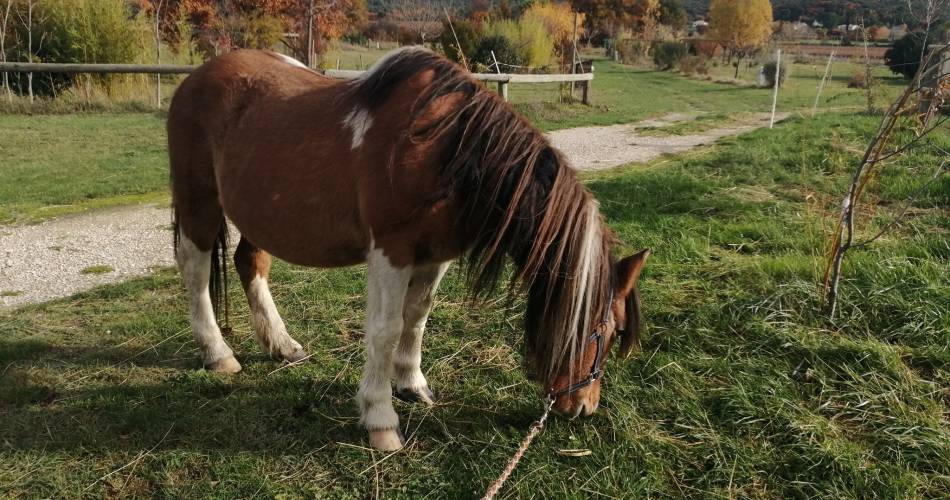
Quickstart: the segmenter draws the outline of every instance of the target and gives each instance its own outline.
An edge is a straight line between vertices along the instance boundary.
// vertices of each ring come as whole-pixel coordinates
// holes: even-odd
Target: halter
[[[603,318],[600,324],[593,331],[588,338],[587,344],[595,342],[597,345],[595,358],[589,374],[586,378],[556,392],[552,390],[548,396],[551,400],[555,400],[563,395],[569,395],[593,384],[602,374],[601,365],[604,352],[604,338],[603,331],[609,319],[611,305],[613,298],[613,288],[611,285],[611,292],[608,297]]]

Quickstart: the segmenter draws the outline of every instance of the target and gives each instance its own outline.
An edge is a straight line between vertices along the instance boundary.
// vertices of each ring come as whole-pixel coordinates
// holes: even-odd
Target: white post
[[[28,44],[27,48],[28,58],[28,62],[33,63],[32,42],[32,23],[33,1],[29,0],[28,3],[28,15],[27,26]],[[28,88],[28,94],[31,105],[34,101],[33,86],[33,72],[27,72]]]
[[[817,91],[816,97],[813,106],[812,115],[813,117],[816,113],[822,91],[830,71],[831,66],[835,55],[835,50],[833,49],[830,55],[822,78],[819,84]]]
[[[497,74],[501,74],[500,67],[500,66],[495,55],[493,50],[490,50],[493,59]]]
[[[154,14],[154,29],[156,52],[156,64],[161,65],[161,38],[160,25],[161,11],[164,1],[165,0],[160,0],[157,5]],[[161,75],[156,73],[156,107],[160,109],[162,104],[161,81]]]
[[[770,122],[770,130],[774,127],[775,118],[777,103],[777,98],[779,86],[779,81],[781,66],[781,47],[777,51],[776,64],[773,99],[771,115]]]
[[[576,74],[577,58],[577,35],[578,13],[574,11],[573,21],[572,44],[572,63],[571,74]],[[575,85],[574,81],[570,81],[570,88],[571,102],[573,102],[574,95]]]

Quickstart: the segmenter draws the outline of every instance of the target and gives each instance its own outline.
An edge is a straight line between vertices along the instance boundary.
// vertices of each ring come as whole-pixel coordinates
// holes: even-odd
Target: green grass
[[[167,199],[168,174],[164,118],[155,114],[131,113],[127,114],[31,115],[0,115],[0,171],[4,180],[0,184],[0,224],[29,223],[55,216],[108,206],[134,203],[163,201]]]
[[[743,66],[739,79],[747,84],[719,83],[643,67],[629,66],[599,59],[595,64],[595,73],[591,93],[592,105],[559,103],[558,86],[549,84],[533,84],[511,85],[509,92],[511,100],[517,108],[544,131],[579,126],[624,123],[671,113],[766,113],[771,111],[772,89],[753,86],[759,68]],[[792,64],[788,80],[779,93],[778,112],[811,111],[824,67],[810,64]],[[819,109],[865,109],[865,97],[862,89],[848,89],[847,83],[851,73],[861,67],[849,62],[839,62],[834,65],[832,74],[823,91]],[[874,71],[879,83],[875,88],[878,107],[886,107],[907,82],[879,66]],[[714,67],[711,73],[714,79],[731,80],[734,68]]]
[[[93,275],[97,275],[110,273],[114,271],[113,267],[106,265],[94,265],[82,269],[80,272],[82,274]]]
[[[609,361],[600,412],[588,420],[551,420],[502,491],[513,497],[640,497],[899,498],[944,497],[950,488],[950,406],[950,287],[948,283],[950,182],[946,177],[927,188],[898,232],[847,257],[838,322],[828,322],[816,311],[817,251],[823,239],[821,210],[832,213],[858,150],[877,125],[876,117],[830,114],[811,121],[798,119],[723,142],[708,151],[595,174],[586,179],[627,252],[647,246],[655,251],[641,284],[649,327],[643,352],[622,363]],[[450,272],[428,326],[423,367],[441,401],[432,409],[396,403],[410,446],[393,456],[367,450],[354,399],[362,365],[363,268],[317,271],[276,263],[272,290],[291,332],[315,355],[309,362],[286,370],[259,354],[237,286],[231,289],[233,335],[228,338],[246,369],[233,378],[200,371],[188,327],[186,298],[178,277],[171,271],[0,315],[0,496],[325,497],[469,497],[480,495],[502,469],[540,409],[539,397],[520,371],[518,308],[467,305],[457,271]],[[938,158],[919,154],[889,169],[873,190],[882,203],[875,226],[921,183],[919,173]],[[563,457],[556,452],[566,448],[590,449],[590,457]],[[948,148],[950,133],[937,137]]]
[[[167,156],[165,150],[164,117],[158,113],[81,113],[62,115],[0,114],[0,157],[5,158],[0,168],[5,180],[0,185],[0,224],[28,223],[95,208],[134,203],[167,201]],[[577,104],[557,104],[557,85],[512,85],[510,94],[516,107],[542,129],[549,130],[578,126],[626,123],[674,112],[701,114],[695,123],[680,124],[653,132],[657,134],[678,134],[699,132],[750,112],[766,112],[771,106],[770,90],[730,84],[721,84],[654,70],[626,66],[607,61],[599,61],[596,65],[592,106]],[[821,68],[805,65],[794,65],[787,87],[780,94],[779,111],[789,111],[810,108]],[[856,67],[850,63],[837,63],[833,79],[826,87],[822,107],[861,107],[864,101],[862,91],[846,88],[846,76]],[[898,78],[882,78],[878,91],[883,104],[903,82]],[[359,52],[372,61],[387,51],[373,49]],[[357,51],[340,52],[348,64],[352,63]],[[744,67],[743,77],[752,78],[754,69]]]

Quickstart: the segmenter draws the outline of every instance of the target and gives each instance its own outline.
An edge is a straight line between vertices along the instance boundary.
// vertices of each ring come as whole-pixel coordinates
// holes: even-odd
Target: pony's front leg
[[[412,273],[412,267],[394,267],[380,249],[374,249],[369,252],[367,263],[368,267],[367,305],[365,332],[366,336],[367,359],[357,397],[361,414],[361,422],[368,431],[370,444],[373,448],[392,451],[403,447],[404,440],[399,429],[398,417],[393,408],[391,382],[393,374],[393,356],[403,328],[403,307]]]
[[[423,335],[427,320],[432,307],[436,291],[450,263],[442,263],[416,266],[413,271],[404,306],[403,315],[404,322],[403,331],[396,352],[394,361],[396,390],[396,396],[405,401],[420,401],[431,405],[434,401],[434,396],[421,369],[421,351]]]

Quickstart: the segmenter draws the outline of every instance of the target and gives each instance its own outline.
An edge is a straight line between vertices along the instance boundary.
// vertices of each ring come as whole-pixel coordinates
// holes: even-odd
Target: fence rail
[[[116,64],[82,64],[52,63],[0,62],[0,73],[8,72],[19,73],[58,73],[79,74],[83,73],[100,74],[188,74],[195,70],[198,66],[182,65]],[[583,104],[589,104],[589,92],[594,73],[560,74],[518,74],[472,73],[474,78],[480,81],[497,83],[499,94],[508,101],[508,85],[512,83],[549,83],[572,82],[580,83]],[[330,77],[344,79],[357,77],[364,72],[359,70],[345,70],[329,69],[323,73]]]

